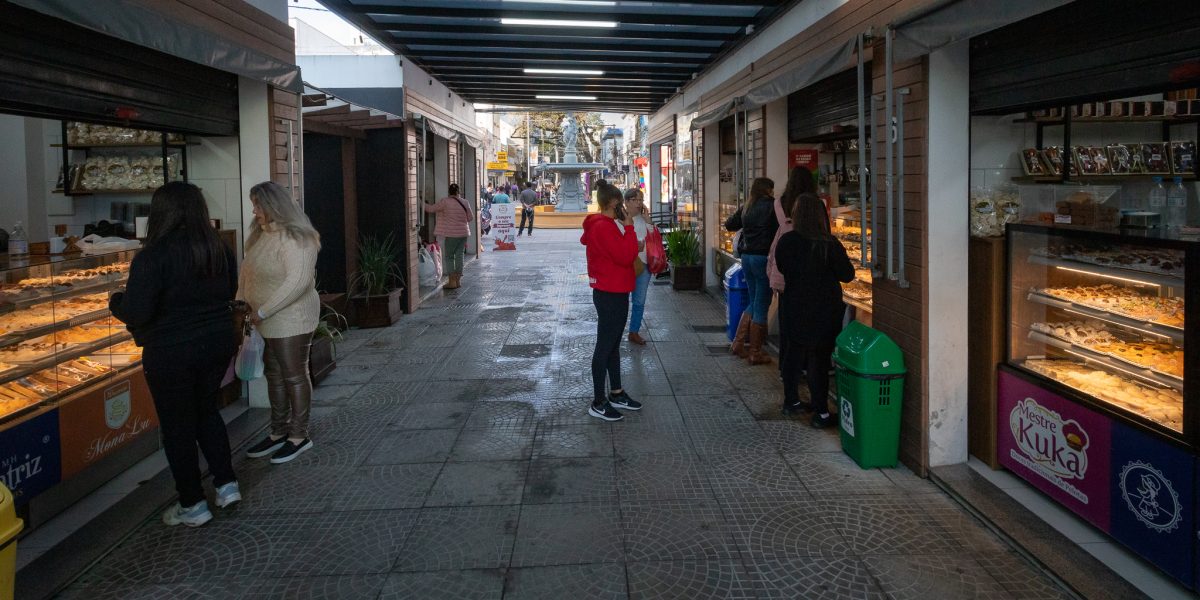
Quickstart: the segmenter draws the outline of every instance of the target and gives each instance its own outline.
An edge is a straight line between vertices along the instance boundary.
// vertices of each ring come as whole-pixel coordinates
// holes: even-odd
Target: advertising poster
[[[515,240],[516,236],[515,225],[515,205],[510,203],[491,204],[492,222],[491,227],[491,234],[494,241],[494,251],[511,250],[516,250]]]
[[[819,151],[816,149],[789,149],[789,168],[793,167],[802,166],[807,168],[815,173],[818,169],[818,161]]]
[[[144,378],[139,372],[127,377],[114,380],[111,384],[100,387],[91,393],[68,402],[59,408],[59,425],[62,435],[62,479],[68,479],[142,436],[154,431],[158,425],[157,416]]]
[[[11,490],[16,504],[21,505],[62,481],[61,470],[59,422],[58,412],[52,410],[24,421],[5,430],[0,436],[0,480]]]
[[[1186,451],[1121,423],[1113,423],[1112,458],[1112,524],[1110,533],[1118,540],[1187,585],[1194,586],[1192,535],[1196,528],[1193,511],[1189,509],[1195,500],[1195,477],[1193,457]]]
[[[1080,516],[1107,532],[1110,524],[1110,490],[1112,485],[1109,458],[1112,445],[1110,421],[1100,415],[1009,373],[1000,371],[998,387],[998,416],[997,449],[999,461],[1006,467]]]

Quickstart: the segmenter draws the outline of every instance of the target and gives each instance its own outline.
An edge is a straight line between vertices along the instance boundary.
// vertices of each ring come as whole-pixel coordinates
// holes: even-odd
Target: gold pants
[[[296,439],[308,438],[308,430],[312,391],[311,381],[309,375],[309,352],[313,335],[309,334],[280,338],[265,338],[266,348],[264,355],[264,374],[267,382],[271,411],[270,431],[273,437],[285,436]]]

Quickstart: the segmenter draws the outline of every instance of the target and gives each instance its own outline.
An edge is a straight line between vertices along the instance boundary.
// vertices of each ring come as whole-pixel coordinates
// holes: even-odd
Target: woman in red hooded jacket
[[[608,421],[618,421],[624,417],[616,408],[638,411],[642,404],[633,399],[623,390],[620,375],[620,345],[628,314],[630,293],[635,289],[634,262],[638,255],[638,243],[632,219],[623,209],[622,195],[619,189],[601,180],[597,185],[597,199],[601,212],[589,215],[584,221],[581,242],[585,246],[590,285],[593,289],[593,301],[597,311],[597,338],[591,366],[594,386],[594,397],[588,412],[591,416]],[[605,378],[607,373],[610,390],[605,394]]]

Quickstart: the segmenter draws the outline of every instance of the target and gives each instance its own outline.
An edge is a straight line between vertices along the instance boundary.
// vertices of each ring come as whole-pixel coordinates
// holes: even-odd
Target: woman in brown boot
[[[466,243],[470,235],[470,224],[474,219],[474,214],[467,201],[460,196],[458,184],[450,184],[448,189],[449,195],[433,203],[427,203],[424,207],[425,212],[438,214],[434,235],[439,239],[443,257],[444,272],[448,275],[448,282],[444,285],[444,289],[459,289],[462,275]]]
[[[762,349],[767,333],[767,315],[772,296],[767,273],[767,260],[779,223],[774,211],[774,182],[767,178],[756,178],[752,183],[750,196],[751,200],[725,222],[725,227],[728,231],[741,232],[738,249],[745,274],[749,296],[748,306],[742,317],[731,351],[740,356],[743,350],[747,359],[752,365],[769,364],[773,361]],[[749,317],[748,334],[748,349],[745,335],[747,316]]]

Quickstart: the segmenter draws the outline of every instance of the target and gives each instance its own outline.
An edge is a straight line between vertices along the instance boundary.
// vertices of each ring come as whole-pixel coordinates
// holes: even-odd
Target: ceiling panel
[[[781,10],[786,0],[692,0],[685,2],[659,2],[584,0],[320,0],[325,6],[396,52],[420,66],[469,101],[512,106],[650,113],[672,96],[677,89]],[[526,73],[524,69],[560,69],[602,71],[602,75]],[[538,100],[538,94],[594,96],[596,100]]]

